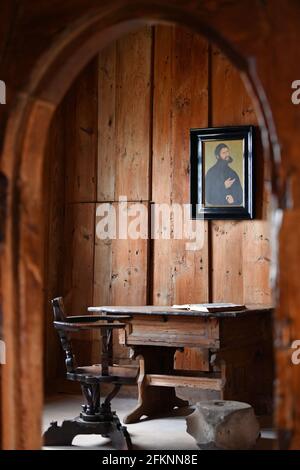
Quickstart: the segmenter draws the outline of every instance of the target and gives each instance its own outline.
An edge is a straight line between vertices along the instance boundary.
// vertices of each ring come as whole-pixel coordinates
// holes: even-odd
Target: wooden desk
[[[125,423],[137,422],[144,415],[151,417],[163,413],[170,413],[176,407],[187,406],[188,402],[177,397],[175,391],[175,387],[190,387],[217,391],[221,399],[239,400],[250,403],[258,414],[270,413],[272,405],[273,371],[272,309],[253,306],[248,306],[247,310],[232,312],[203,313],[174,309],[170,307],[155,307],[151,306],[141,307],[104,306],[100,307],[90,307],[88,311],[112,314],[128,314],[132,316],[125,329],[120,332],[120,343],[130,347],[134,350],[134,357],[140,358],[140,373],[138,383],[139,398],[137,407],[125,419]],[[177,349],[186,347],[204,349],[208,351],[209,361],[208,370],[187,371],[174,369],[174,355]]]

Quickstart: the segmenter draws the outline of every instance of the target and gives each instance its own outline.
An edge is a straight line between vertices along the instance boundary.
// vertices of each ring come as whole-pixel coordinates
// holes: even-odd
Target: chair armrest
[[[77,323],[73,322],[68,322],[54,321],[54,327],[61,330],[68,331],[77,331],[84,330],[97,329],[104,330],[104,329],[108,330],[124,328],[127,325],[124,323],[110,323],[96,322],[92,323],[88,322],[85,323],[81,322]]]

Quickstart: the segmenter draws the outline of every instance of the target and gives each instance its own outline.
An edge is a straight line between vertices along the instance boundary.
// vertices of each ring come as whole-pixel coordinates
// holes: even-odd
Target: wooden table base
[[[188,406],[190,402],[183,400],[176,396],[174,388],[170,387],[171,388],[152,386],[142,386],[139,392],[140,398],[137,407],[122,420],[126,424],[132,424],[140,421],[143,416],[151,418],[173,414],[176,408],[184,408]]]
[[[173,370],[174,356],[176,348],[140,346],[133,347],[134,353],[134,357],[139,359],[140,363],[140,372],[138,382],[138,406],[123,419],[124,424],[129,424],[139,422],[143,415],[152,418],[162,415],[170,415],[177,408],[187,407],[190,403],[176,396],[175,387],[164,387],[147,385],[147,374],[171,374]]]

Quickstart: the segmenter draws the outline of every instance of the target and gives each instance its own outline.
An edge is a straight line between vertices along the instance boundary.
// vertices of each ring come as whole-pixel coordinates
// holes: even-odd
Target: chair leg
[[[121,425],[120,421],[116,416],[114,421],[112,429],[108,436],[110,438],[113,447],[119,450],[132,450],[132,444],[130,436],[127,430],[127,427]]]
[[[76,420],[65,420],[60,427],[56,422],[52,422],[48,428],[43,435],[43,441],[45,446],[71,446],[74,438],[77,434],[82,434],[80,426]]]
[[[60,427],[56,422],[52,422],[50,426],[43,435],[45,446],[70,446],[75,436],[81,434],[97,434],[110,439],[114,448],[121,450],[128,450],[132,449],[132,445],[129,434],[126,427],[122,425],[116,413],[111,411],[111,401],[116,395],[120,389],[121,384],[115,384],[113,389],[100,407],[100,388],[99,384],[89,384],[81,383],[81,389],[87,403],[82,406],[83,410],[78,417],[72,420],[65,420]]]
[[[82,405],[83,412],[81,414],[82,419],[86,421],[95,421],[99,420],[98,417],[100,410],[100,384],[89,384],[81,383],[81,387],[82,393],[86,401],[86,404]]]
[[[76,435],[89,434],[98,434],[106,437],[110,439],[113,447],[119,450],[132,450],[132,445],[130,437],[126,427],[122,425],[117,416],[114,413],[112,421],[102,422],[84,422],[79,418],[64,421],[60,427],[56,422],[51,423],[50,427],[46,431],[43,436],[45,446],[71,446],[73,440]]]
[[[114,386],[113,390],[109,393],[105,399],[105,400],[102,406],[104,407],[102,408],[110,408],[110,404],[112,399],[116,396],[119,391],[121,387],[121,385],[119,384],[114,384]]]
[[[100,388],[99,384],[88,384],[82,383],[81,387],[83,395],[87,403],[84,405],[82,405],[83,411],[80,416],[83,420],[88,422],[101,421],[108,421],[113,419],[113,415],[110,404],[112,399],[116,396],[122,386],[119,384],[114,384],[114,388],[112,390],[107,396],[100,407]]]

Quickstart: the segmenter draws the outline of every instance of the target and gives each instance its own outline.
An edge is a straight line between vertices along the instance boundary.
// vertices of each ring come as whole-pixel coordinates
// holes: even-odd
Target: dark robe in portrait
[[[243,202],[243,191],[238,174],[229,166],[229,161],[219,159],[213,167],[208,170],[205,179],[205,203],[210,205],[221,206],[225,205],[230,206],[241,205]],[[236,179],[230,188],[226,188],[224,182],[229,178]],[[228,195],[232,196],[234,200],[233,204],[228,203],[226,199]]]

